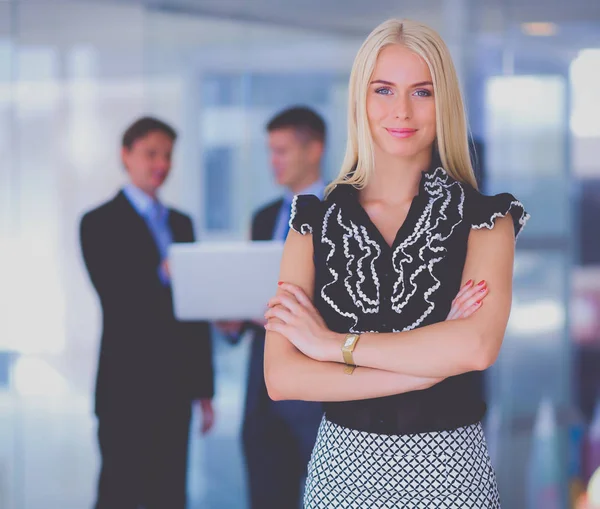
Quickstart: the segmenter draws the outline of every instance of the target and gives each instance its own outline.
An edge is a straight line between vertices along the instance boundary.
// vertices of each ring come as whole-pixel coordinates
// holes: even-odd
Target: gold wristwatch
[[[353,352],[361,335],[353,333],[346,334],[345,340],[341,348],[344,362],[345,364],[344,373],[351,375],[355,369],[356,365],[353,358]]]

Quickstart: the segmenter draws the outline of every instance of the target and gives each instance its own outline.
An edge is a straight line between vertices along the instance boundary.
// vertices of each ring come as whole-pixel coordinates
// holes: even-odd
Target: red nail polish
[[[479,300],[476,302],[476,306],[477,304],[478,306],[482,304],[482,302],[483,301]]]
[[[482,288],[482,289],[478,291],[481,293],[483,293],[487,291],[487,288]]]
[[[472,284],[473,282],[472,278],[471,280],[470,278],[465,284],[465,286],[468,286]]]
[[[283,283],[284,282],[280,281],[279,280],[278,285],[282,285]]]
[[[481,286],[485,284],[485,280],[483,280],[479,282],[478,285],[479,286]]]

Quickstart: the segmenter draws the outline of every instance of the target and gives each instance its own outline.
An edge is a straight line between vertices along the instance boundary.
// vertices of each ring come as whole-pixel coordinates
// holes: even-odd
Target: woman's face
[[[400,44],[393,44],[385,47],[380,53],[368,88],[366,105],[369,124],[375,147],[375,153],[385,154],[389,156],[412,159],[426,152],[430,153],[436,136],[436,113],[432,78],[428,66],[420,56]]]

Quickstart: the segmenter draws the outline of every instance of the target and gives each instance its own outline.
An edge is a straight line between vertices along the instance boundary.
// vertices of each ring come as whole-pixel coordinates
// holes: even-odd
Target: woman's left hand
[[[277,332],[283,335],[303,353],[314,360],[323,361],[336,359],[336,352],[340,358],[339,363],[342,359],[340,351],[344,339],[343,335],[335,333],[328,329],[323,319],[311,301],[300,287],[289,283],[280,283],[280,287],[284,292],[271,299],[268,304],[269,309],[264,315],[268,320],[265,330]]]

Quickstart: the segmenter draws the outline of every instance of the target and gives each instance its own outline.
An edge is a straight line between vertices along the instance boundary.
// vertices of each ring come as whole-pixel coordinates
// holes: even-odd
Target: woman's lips
[[[397,138],[407,138],[414,135],[417,131],[417,129],[405,128],[386,128],[387,131],[393,136]]]

